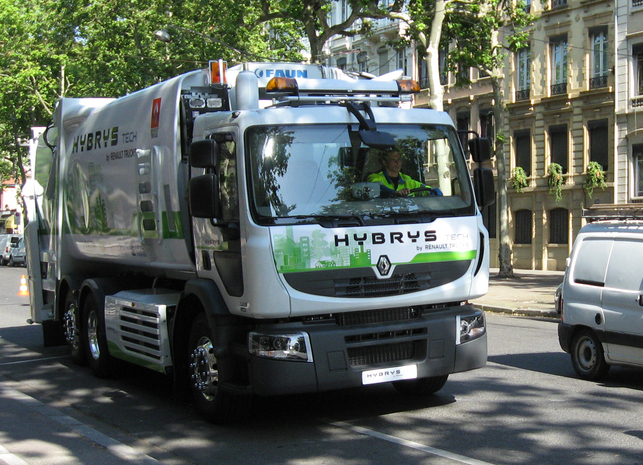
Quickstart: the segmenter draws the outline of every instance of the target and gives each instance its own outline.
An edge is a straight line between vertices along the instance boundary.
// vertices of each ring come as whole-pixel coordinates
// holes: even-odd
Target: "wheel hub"
[[[215,395],[218,383],[218,374],[217,361],[214,352],[214,348],[212,342],[207,338],[202,338],[190,356],[191,360],[190,366],[191,378],[194,384],[194,388],[198,390],[207,398]]]
[[[78,345],[78,328],[76,320],[76,308],[74,304],[72,304],[68,307],[64,317],[63,322],[64,328],[65,338],[68,343],[75,346]]]

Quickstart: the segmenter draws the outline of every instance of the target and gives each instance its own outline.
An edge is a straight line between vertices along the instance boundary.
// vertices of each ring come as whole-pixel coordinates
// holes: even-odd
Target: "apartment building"
[[[507,55],[503,85],[506,108],[503,121],[494,121],[492,110],[493,99],[489,79],[477,69],[459,70],[469,74],[470,85],[456,86],[452,73],[442,72],[442,83],[445,87],[444,108],[452,117],[458,129],[475,131],[492,139],[499,129],[504,135],[503,154],[510,172],[520,167],[526,176],[526,184],[517,188],[510,181],[508,198],[513,267],[526,269],[563,270],[574,239],[584,222],[582,211],[596,205],[609,205],[643,200],[643,113],[636,119],[638,104],[643,111],[643,84],[632,85],[643,65],[643,31],[639,24],[633,24],[635,17],[643,24],[643,0],[614,0],[624,4],[615,5],[613,0],[549,0],[528,5],[537,18],[532,28],[528,47]],[[384,45],[388,39],[404,32],[404,23],[380,19],[371,37],[337,38],[328,44],[328,64],[379,75],[399,67],[426,87],[426,67],[413,48],[394,50]],[[498,227],[496,205],[482,211],[491,236],[492,266],[497,266]],[[606,188],[585,189],[590,162],[596,162],[606,182]],[[550,171],[552,165],[560,171],[557,193],[550,193]],[[417,106],[428,106],[428,91],[423,91],[415,100]],[[621,35],[629,40],[628,50],[619,51],[615,58],[616,43],[623,43]],[[340,0],[333,14],[342,15]],[[641,187],[630,187],[635,179]],[[590,171],[591,178],[596,179],[597,172]],[[641,55],[641,65],[633,58]],[[634,14],[641,10],[641,19]]]

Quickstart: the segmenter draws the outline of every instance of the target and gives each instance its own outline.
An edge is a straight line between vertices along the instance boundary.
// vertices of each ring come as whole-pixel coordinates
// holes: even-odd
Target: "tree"
[[[509,233],[509,212],[507,187],[510,175],[503,147],[505,138],[500,123],[504,121],[505,101],[502,85],[504,74],[506,51],[516,51],[528,45],[529,32],[527,27],[533,23],[534,17],[527,13],[526,6],[523,0],[486,0],[479,3],[473,3],[465,10],[460,10],[450,23],[448,33],[457,45],[450,50],[451,62],[460,63],[466,66],[474,66],[489,75],[493,92],[493,115],[498,127],[495,137],[495,153],[497,168],[499,228],[499,277],[509,277],[513,275],[513,269],[511,261],[511,241]]]
[[[3,27],[0,31],[0,182],[14,177],[20,185],[25,181],[23,157],[28,153],[19,141],[29,136],[31,126],[45,126],[50,121],[57,100],[62,97],[117,97],[153,84],[191,69],[204,67],[209,59],[223,59],[233,63],[244,58],[236,51],[283,60],[301,60],[300,32],[286,24],[274,22],[271,28],[253,27],[261,12],[251,0],[243,0],[235,2],[188,0],[177,2],[169,0],[62,0],[0,0],[0,17]],[[163,43],[155,39],[155,31],[171,26],[175,26],[171,43]]]
[[[337,24],[330,25],[328,16],[331,10],[333,0],[254,0],[260,5],[261,15],[257,19],[256,24],[268,23],[272,25],[275,20],[283,24],[291,22],[295,28],[303,32],[308,41],[311,55],[310,62],[315,63],[321,63],[323,58],[323,45],[334,35],[351,36],[358,34],[368,34],[371,24],[367,21],[357,21],[372,18],[383,18],[387,16],[388,11],[380,8],[378,0],[347,0],[348,12],[345,20]],[[393,8],[397,8],[405,2],[396,0]],[[353,28],[356,24],[360,28]]]

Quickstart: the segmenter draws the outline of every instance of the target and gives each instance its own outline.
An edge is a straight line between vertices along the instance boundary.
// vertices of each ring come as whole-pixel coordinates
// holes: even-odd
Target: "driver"
[[[383,168],[380,172],[372,173],[367,177],[367,181],[372,182],[377,182],[381,184],[381,197],[409,196],[414,189],[429,189],[431,187],[413,179],[409,176],[401,173],[402,159],[400,152],[396,149],[392,149],[381,154],[380,159]]]

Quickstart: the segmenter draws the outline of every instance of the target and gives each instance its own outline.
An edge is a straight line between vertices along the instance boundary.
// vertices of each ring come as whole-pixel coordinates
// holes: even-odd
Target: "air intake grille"
[[[347,348],[350,366],[355,367],[389,363],[407,360],[411,360],[415,357],[417,342],[412,342],[363,347]]]
[[[356,277],[345,279],[339,279],[335,280],[335,295],[339,297],[378,297],[403,294],[429,288],[431,277],[429,273],[423,274],[410,273],[394,275],[389,279],[385,280],[378,279],[374,277]]]
[[[129,307],[122,307],[120,315],[120,329],[122,334],[121,338],[125,348],[133,352],[159,360],[161,359],[160,334],[160,320],[159,315],[148,311],[143,311]]]
[[[345,313],[336,315],[336,324],[339,326],[349,326],[369,324],[377,324],[401,321],[405,321],[418,318],[420,311],[416,308],[406,307],[404,308],[397,308],[357,312]]]

